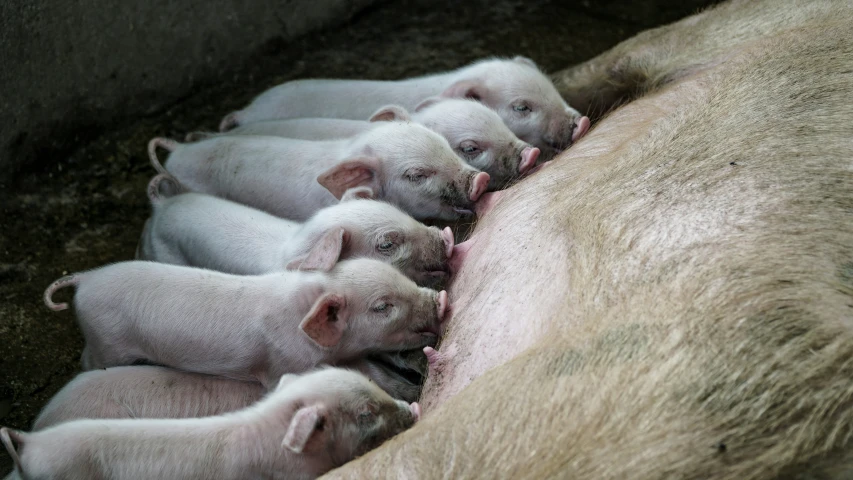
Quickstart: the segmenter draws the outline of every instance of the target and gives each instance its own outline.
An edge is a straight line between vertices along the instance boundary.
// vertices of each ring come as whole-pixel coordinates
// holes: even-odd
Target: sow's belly
[[[629,104],[605,119],[586,136],[539,171],[510,188],[483,202],[478,223],[468,240],[457,246],[452,262],[456,272],[449,290],[453,311],[423,390],[421,404],[427,413],[459,392],[483,373],[508,361],[556,329],[566,331],[577,327],[584,313],[573,309],[573,297],[586,293],[573,291],[568,272],[573,243],[562,223],[579,199],[573,197],[573,189],[586,177],[605,173],[615,157],[629,154],[634,141],[648,134],[657,120],[695,100],[700,87],[698,79],[690,79],[660,93]],[[617,190],[600,195],[618,195]]]

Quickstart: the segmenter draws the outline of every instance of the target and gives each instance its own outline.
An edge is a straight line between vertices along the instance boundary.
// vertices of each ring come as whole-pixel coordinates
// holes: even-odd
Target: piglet
[[[510,59],[486,59],[449,72],[397,81],[341,80],[301,80],[288,82],[270,89],[258,96],[244,109],[227,115],[220,124],[220,130],[225,131],[240,125],[266,120],[309,117],[320,117],[350,119],[365,119],[383,105],[395,104],[411,111],[428,97],[471,98],[479,101],[497,112],[512,132],[520,139],[542,150],[560,151],[581,137],[589,127],[589,120],[567,105],[547,76],[543,74],[532,60],[521,56]]]
[[[540,150],[518,139],[508,128],[497,113],[477,101],[466,99],[448,99],[440,97],[432,97],[421,102],[411,115],[403,107],[391,105],[380,108],[366,121],[325,118],[305,118],[265,121],[246,124],[226,132],[227,135],[270,135],[310,140],[323,140],[349,137],[380,125],[382,121],[412,121],[421,124],[445,137],[457,155],[469,164],[490,175],[489,191],[502,188],[511,181],[530,172],[539,158]]]
[[[258,401],[266,391],[260,383],[234,380],[222,377],[181,371],[165,367],[147,366],[123,366],[85,372],[79,374],[56,394],[41,411],[33,424],[32,430],[41,430],[73,419],[170,418],[194,418],[219,415],[244,408]]]
[[[440,134],[447,140],[458,156],[476,168],[482,170],[490,175],[489,191],[505,187],[513,180],[528,173],[535,166],[541,150],[521,140],[513,134],[494,111],[475,101],[462,99],[443,99],[439,97],[431,97],[420,103],[411,116],[401,107],[392,105],[381,108],[371,116],[371,121],[415,121]]]
[[[75,285],[74,308],[86,342],[82,357],[83,368],[87,370],[144,362],[241,380],[258,381],[267,386],[282,374],[304,372],[318,365],[357,358],[376,350],[397,350],[435,344],[447,304],[447,293],[419,287],[390,265],[371,259],[352,259],[333,264],[339,254],[324,241],[317,245],[331,271],[289,271],[257,276],[237,276],[202,269],[140,261],[118,263],[61,278],[48,287],[45,293],[46,306],[56,311],[68,308],[66,303],[55,304],[51,297],[57,289]]]
[[[427,227],[391,204],[362,198],[369,190],[362,187],[349,190],[343,195],[340,203],[320,210],[303,223],[282,219],[259,210],[205,194],[187,193],[166,198],[160,194],[157,185],[163,177],[162,173],[152,179],[148,189],[154,213],[144,229],[136,258],[159,262],[207,268],[233,274],[254,275],[290,269],[308,269],[307,259],[311,250],[325,234],[333,230],[343,230],[343,235],[333,237],[342,244],[337,246],[341,259],[368,257],[392,264],[419,284],[432,284],[445,278],[447,261],[454,245],[453,234],[449,228]]]
[[[198,131],[187,133],[185,142],[194,142],[222,135],[251,135],[274,136],[307,140],[324,140],[345,139],[362,133],[377,126],[365,120],[326,118],[303,118],[280,120],[268,120],[250,123],[219,133]]]
[[[283,377],[274,392],[248,408],[230,414],[192,419],[136,419],[71,421],[38,432],[26,433],[6,428],[0,428],[0,439],[14,461],[16,471],[22,478],[33,479],[63,478],[72,479],[108,478],[114,480],[161,479],[253,479],[257,478],[306,479],[314,478],[378,446],[389,438],[412,426],[420,415],[420,406],[395,400],[361,374],[343,369],[327,368],[303,375]]]
[[[266,391],[261,383],[235,380],[223,377],[182,371],[166,367],[150,365],[114,367],[80,373],[53,396],[37,417],[32,426],[33,431],[41,430],[67,421],[79,419],[162,418],[196,418],[219,415],[245,408],[262,398]],[[370,356],[340,363],[340,367],[360,371],[393,397],[410,402],[416,401],[420,392],[420,376],[414,381],[401,369],[375,357]]]
[[[368,187],[374,198],[390,202],[418,219],[432,218],[454,220],[471,215],[474,203],[485,192],[490,180],[489,175],[469,166],[456,156],[444,138],[423,126],[411,123],[388,122],[381,126],[346,140],[309,141],[263,136],[222,136],[187,145],[156,137],[148,144],[152,165],[161,173],[169,173],[190,190],[222,197],[292,220],[305,220],[322,208],[333,205],[351,188]],[[171,153],[164,169],[156,155],[156,146],[167,148]]]

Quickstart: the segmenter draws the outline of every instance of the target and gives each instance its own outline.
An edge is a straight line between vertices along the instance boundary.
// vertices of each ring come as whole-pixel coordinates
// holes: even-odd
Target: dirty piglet
[[[477,100],[497,112],[509,128],[518,138],[551,155],[567,147],[584,135],[589,127],[589,120],[567,104],[548,77],[541,72],[532,60],[521,56],[510,59],[486,59],[449,72],[397,81],[339,80],[314,79],[291,81],[267,90],[257,97],[244,109],[227,115],[221,123],[220,130],[224,131],[240,125],[266,120],[311,117],[321,117],[363,120],[385,104],[397,104],[410,111],[428,97],[469,98]]]
[[[119,263],[64,277],[53,283],[45,293],[45,303],[54,310],[67,309],[67,304],[55,304],[51,297],[57,289],[75,285],[74,308],[86,341],[81,361],[85,370],[144,362],[243,380],[254,380],[268,386],[284,373],[301,373],[322,364],[360,357],[370,351],[417,348],[436,343],[447,304],[447,293],[419,287],[393,267],[373,259],[346,260],[335,264],[340,252],[329,238],[343,233],[333,232],[317,245],[315,254],[324,258],[327,266],[315,272],[289,271],[258,276],[237,276],[202,269],[140,261]]]
[[[60,390],[40,412],[33,424],[32,430],[41,430],[70,420],[81,419],[159,418],[194,418],[218,415],[242,409],[259,400],[266,391],[260,383],[234,380],[222,377],[182,371],[160,366],[142,365],[116,367],[80,373]]]
[[[16,474],[28,479],[68,478],[73,479],[108,478],[113,480],[214,478],[235,480],[263,478],[312,479],[378,446],[387,439],[412,426],[420,415],[420,406],[395,400],[359,373],[341,369],[326,368],[304,375],[289,375],[282,378],[274,392],[248,408],[226,415],[192,419],[160,419],[76,420],[37,432],[26,433],[6,428],[0,429],[0,439],[14,461]]]
[[[399,106],[391,105],[383,107],[373,114],[370,121],[415,121],[442,135],[449,143],[457,155],[469,164],[489,174],[490,178],[489,190],[495,190],[506,187],[512,181],[530,172],[539,158],[540,150],[521,140],[513,134],[494,111],[473,100],[461,99],[443,99],[439,97],[431,97],[420,103],[411,115]]]
[[[311,269],[308,259],[310,251],[327,232],[343,228],[343,235],[338,237],[342,259],[365,257],[377,259],[393,265],[421,285],[431,285],[446,278],[446,263],[454,248],[453,234],[448,227],[442,230],[424,225],[394,206],[385,202],[363,199],[359,195],[365,188],[350,189],[342,198],[340,203],[320,210],[305,223],[286,220],[246,206],[208,195],[188,193],[166,198],[160,195],[156,185],[163,174],[152,179],[149,190],[153,212],[143,231],[137,255],[138,259],[206,268],[233,274],[256,275],[291,269]]]
[[[320,209],[337,203],[348,189],[362,187],[370,188],[370,197],[393,203],[417,219],[455,220],[471,215],[475,203],[488,187],[490,176],[470,166],[456,156],[445,138],[421,125],[401,122],[389,122],[351,138],[342,140],[309,141],[263,136],[221,136],[188,145],[157,137],[149,143],[149,153],[153,166],[161,173],[169,173],[190,190],[222,197],[292,220],[304,221]],[[157,146],[171,151],[164,169],[156,156]]]
[[[381,121],[411,121],[425,126],[443,136],[457,155],[466,162],[490,175],[489,189],[493,190],[505,187],[512,181],[530,172],[540,158],[540,150],[521,140],[506,126],[500,116],[494,111],[475,100],[432,97],[420,103],[411,113],[402,107],[395,105],[384,106],[374,113],[369,120],[352,120],[325,118],[305,118],[264,121],[244,125],[218,135],[269,135],[308,140],[326,140],[350,137],[381,125]],[[198,138],[201,134],[192,134],[187,138]]]

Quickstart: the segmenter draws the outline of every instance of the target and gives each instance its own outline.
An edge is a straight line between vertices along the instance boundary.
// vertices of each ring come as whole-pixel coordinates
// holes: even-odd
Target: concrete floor
[[[533,58],[545,71],[553,71],[581,62],[644,29],[676,20],[712,3],[706,0],[574,1],[475,0],[464,2],[449,0],[397,0],[366,11],[340,29],[306,37],[287,45],[269,44],[235,69],[224,83],[195,93],[167,110],[120,126],[89,143],[83,143],[68,158],[42,159],[41,166],[22,173],[10,185],[0,186],[1,227],[0,243],[0,425],[28,429],[35,415],[51,396],[78,372],[82,340],[71,312],[51,313],[42,303],[42,293],[48,284],[66,273],[93,268],[106,263],[132,259],[140,231],[149,211],[144,187],[153,173],[146,155],[146,142],[154,136],[163,135],[179,139],[189,130],[214,129],[223,115],[240,107],[265,88],[294,78],[323,77],[394,79],[454,68],[483,56],[520,54]],[[4,451],[0,457],[0,472],[9,471],[12,463]],[[59,299],[71,298],[68,290],[57,295]]]

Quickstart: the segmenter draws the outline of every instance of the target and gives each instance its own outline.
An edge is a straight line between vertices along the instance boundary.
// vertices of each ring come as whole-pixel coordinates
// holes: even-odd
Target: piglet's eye
[[[459,150],[466,155],[472,155],[480,151],[476,143],[469,141],[462,142],[459,147]]]
[[[416,168],[410,170],[405,173],[405,177],[412,182],[420,182],[426,179],[434,174],[436,172],[424,169]]]
[[[513,106],[513,110],[517,112],[530,112],[531,110],[529,106],[521,104],[519,104]]]
[[[388,303],[380,303],[371,309],[375,312],[383,312],[389,309],[392,305]]]
[[[394,243],[389,241],[388,241],[381,243],[378,248],[382,251],[387,251],[391,249],[394,245]]]
[[[360,428],[370,429],[370,426],[375,422],[375,415],[369,411],[365,411],[358,414],[356,420],[357,423]],[[368,439],[371,443],[375,442],[375,439]]]

